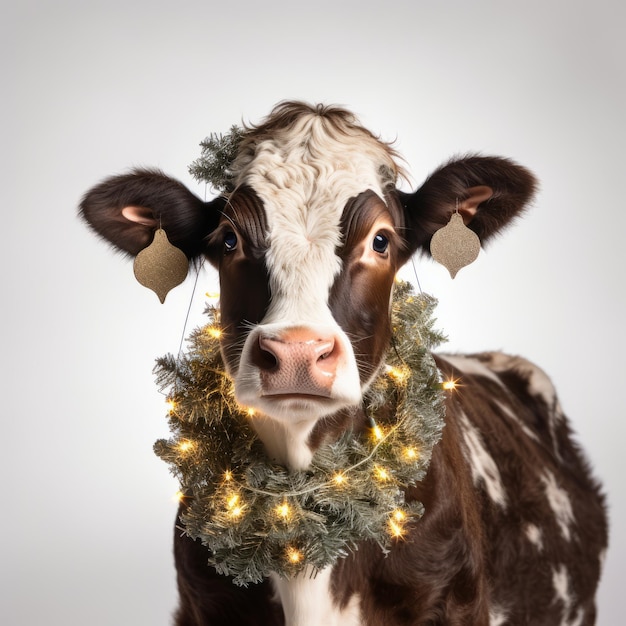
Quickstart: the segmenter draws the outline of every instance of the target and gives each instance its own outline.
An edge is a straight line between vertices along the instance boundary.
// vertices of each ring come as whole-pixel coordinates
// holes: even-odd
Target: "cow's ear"
[[[80,214],[96,232],[120,250],[134,256],[151,243],[156,229],[160,227],[165,231],[170,242],[184,252],[190,260],[200,256],[204,251],[204,239],[216,226],[225,201],[222,197],[209,202],[203,201],[191,192],[181,183],[156,170],[136,170],[131,173],[112,177],[103,181],[85,194],[80,205]]]
[[[469,156],[461,159],[451,161],[433,173],[415,193],[399,192],[400,201],[403,206],[409,254],[418,250],[429,254],[430,241],[434,233],[448,223],[452,214],[457,208],[467,226],[475,232],[483,243],[497,233],[523,211],[535,192],[536,180],[528,170],[507,159],[496,157]]]

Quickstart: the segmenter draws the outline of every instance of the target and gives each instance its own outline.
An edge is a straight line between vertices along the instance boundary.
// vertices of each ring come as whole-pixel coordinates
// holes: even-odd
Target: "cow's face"
[[[303,207],[301,222],[288,221],[287,212],[267,211],[265,202],[252,189],[243,189],[233,194],[218,227],[210,239],[210,257],[219,268],[221,287],[221,314],[223,330],[223,352],[227,366],[234,379],[237,398],[243,404],[278,420],[310,420],[359,403],[363,389],[375,373],[389,339],[389,302],[403,244],[395,229],[398,221],[381,198],[372,191],[364,191],[351,198],[331,216],[317,217],[311,208]],[[261,220],[267,224],[262,232],[255,227]]]
[[[363,390],[375,373],[389,338],[389,301],[404,242],[398,231],[404,226],[397,199],[387,191],[394,188],[397,171],[389,148],[343,118],[331,119],[308,112],[296,123],[284,121],[271,135],[257,132],[258,139],[247,141],[237,165],[237,185],[224,209],[219,225],[209,238],[209,257],[219,270],[221,285],[221,312],[224,329],[223,351],[240,402],[278,421],[310,421],[359,403]]]
[[[526,170],[504,159],[476,156],[454,161],[437,170],[415,194],[403,194],[394,188],[399,173],[393,150],[357,124],[355,118],[344,110],[289,103],[280,105],[261,126],[247,130],[233,167],[235,186],[230,194],[205,204],[177,182],[157,172],[141,171],[107,180],[86,195],[81,206],[83,216],[103,236],[133,255],[148,244],[160,223],[171,241],[192,257],[206,255],[220,273],[224,361],[233,378],[238,401],[284,429],[304,423],[308,432],[318,419],[359,403],[363,392],[378,370],[390,338],[389,307],[394,277],[400,265],[419,249],[426,252],[433,233],[448,221],[455,206],[483,241],[519,213],[533,192],[533,178]]]

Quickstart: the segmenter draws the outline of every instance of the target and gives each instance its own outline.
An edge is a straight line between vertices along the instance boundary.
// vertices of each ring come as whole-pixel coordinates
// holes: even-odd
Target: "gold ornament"
[[[134,273],[138,282],[156,293],[161,303],[164,303],[165,298],[169,291],[184,281],[187,275],[189,263],[187,257],[181,250],[170,243],[164,230],[159,228],[155,233],[152,243],[137,255],[134,262]]]
[[[474,232],[465,226],[462,216],[457,212],[453,213],[448,224],[433,234],[430,247],[432,257],[447,268],[453,279],[459,270],[473,262],[478,256],[481,247],[479,238]]]

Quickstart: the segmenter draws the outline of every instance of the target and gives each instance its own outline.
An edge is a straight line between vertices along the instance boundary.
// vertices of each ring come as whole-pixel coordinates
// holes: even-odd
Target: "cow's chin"
[[[333,414],[342,409],[359,404],[359,398],[339,397],[332,397],[303,393],[287,393],[268,395],[256,394],[252,397],[242,394],[236,394],[238,401],[248,409],[252,409],[251,414],[258,414],[285,424],[293,424],[301,422],[311,422]]]

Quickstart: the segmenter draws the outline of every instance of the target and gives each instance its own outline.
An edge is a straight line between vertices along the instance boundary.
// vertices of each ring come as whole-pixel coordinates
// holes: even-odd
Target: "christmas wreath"
[[[409,283],[396,283],[392,308],[393,339],[384,364],[356,411],[365,411],[368,426],[360,432],[347,431],[337,440],[318,447],[308,470],[294,471],[270,461],[252,427],[253,411],[236,403],[231,378],[225,373],[219,347],[219,309],[208,306],[209,324],[192,332],[187,353],[177,359],[170,354],[156,361],[157,384],[168,394],[171,439],[156,441],[155,451],[180,481],[182,501],[181,530],[207,547],[207,560],[219,573],[233,577],[233,582],[240,585],[259,582],[271,572],[289,578],[307,567],[321,569],[346,556],[364,540],[376,541],[384,551],[406,534],[407,526],[423,514],[422,504],[405,500],[405,490],[424,478],[433,448],[441,436],[444,420],[443,386],[430,351],[445,338],[433,328],[432,313],[436,303],[430,296],[414,293]]]

